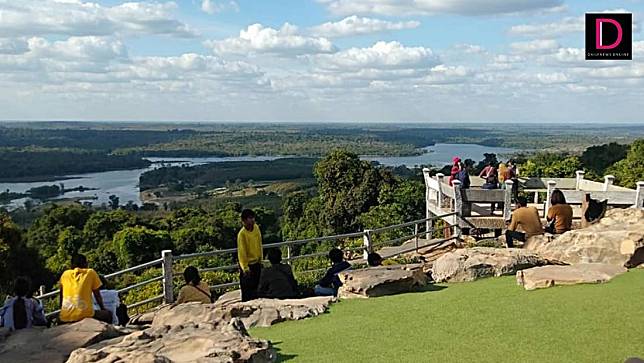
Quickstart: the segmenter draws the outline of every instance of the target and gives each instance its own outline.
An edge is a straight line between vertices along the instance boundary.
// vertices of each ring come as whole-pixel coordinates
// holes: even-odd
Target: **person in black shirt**
[[[332,267],[328,270],[324,276],[315,287],[315,294],[319,296],[326,296],[337,295],[338,290],[342,284],[338,276],[339,273],[351,268],[351,266],[348,262],[344,260],[343,252],[339,248],[334,248],[329,251],[328,257],[332,263]]]
[[[282,258],[281,251],[277,248],[267,251],[267,257],[271,264],[269,268],[262,269],[261,275],[259,280],[258,295],[261,298],[274,298],[279,299],[296,298],[298,295],[298,285],[295,279],[290,265],[282,263]]]

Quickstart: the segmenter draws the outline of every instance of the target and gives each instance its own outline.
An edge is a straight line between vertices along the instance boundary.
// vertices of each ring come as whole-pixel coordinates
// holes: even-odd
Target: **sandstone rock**
[[[358,270],[353,270],[340,273],[339,276],[343,284],[339,291],[339,298],[354,298],[358,297],[362,298],[383,296],[407,292],[411,291],[417,287],[426,285],[428,281],[427,275],[423,272],[420,265],[393,265],[391,266],[381,266]]]
[[[241,290],[232,290],[234,291],[227,292],[223,294],[215,301],[215,305],[221,307],[226,306],[232,304],[241,302]]]
[[[240,318],[247,329],[257,326],[266,327],[286,320],[298,320],[319,315],[327,311],[329,305],[335,301],[335,297],[313,297],[302,299],[258,299],[246,302],[229,303],[223,306],[215,304],[203,304],[195,302],[180,304],[175,306],[158,309],[152,323],[151,327],[172,326],[188,323],[214,322],[220,320],[230,321],[234,318]]]
[[[627,209],[610,209],[599,222],[583,229],[569,231],[550,241],[543,238],[533,238],[523,247],[528,250],[533,251],[548,259],[561,261],[569,264],[584,263],[604,263],[622,266],[632,257],[637,249],[644,247],[644,210],[631,208]]]
[[[520,270],[537,266],[547,265],[551,262],[532,252],[514,248],[506,249],[483,247],[477,247],[469,249],[461,249],[448,253],[444,255],[434,262],[432,273],[434,280],[438,282],[457,282],[472,281],[484,277],[497,276],[513,274]]]
[[[129,362],[152,363],[169,362],[274,362],[276,358],[276,353],[269,342],[251,338],[247,333],[242,323],[236,318],[228,322],[219,321],[197,323],[191,322],[173,326],[155,326],[142,331],[131,334],[118,343],[97,349],[92,347],[79,349],[73,352],[67,363],[114,362]]]
[[[518,285],[523,285],[526,290],[533,290],[539,288],[545,288],[557,285],[568,285],[584,283],[600,283],[609,281],[610,279],[627,271],[624,267],[610,264],[590,263],[582,263],[582,264],[559,266],[552,265],[539,267],[518,271],[516,275]]]
[[[329,305],[335,301],[335,297],[312,297],[301,299],[257,299],[252,301],[229,304],[217,309],[215,313],[216,317],[221,319],[228,320],[234,318],[240,318],[247,328],[251,328],[256,326],[265,327],[284,321],[291,320],[299,320],[311,317],[317,316],[327,311]]]
[[[73,350],[82,347],[86,347],[104,340],[117,337],[128,332],[90,318],[73,324],[57,326],[50,329],[36,328],[17,331],[10,334],[0,347],[0,362],[41,362],[46,363],[65,362]]]

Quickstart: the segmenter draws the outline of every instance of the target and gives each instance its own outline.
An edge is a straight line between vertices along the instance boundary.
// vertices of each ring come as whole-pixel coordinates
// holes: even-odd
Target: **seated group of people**
[[[127,307],[120,301],[118,291],[109,288],[105,279],[88,266],[86,257],[81,254],[75,254],[71,260],[71,267],[62,274],[60,280],[60,312],[58,316],[59,324],[73,323],[88,318],[93,318],[110,324],[125,325],[129,320],[127,313]],[[50,322],[45,319],[42,303],[33,297],[33,292],[30,281],[26,278],[20,276],[14,283],[14,297],[8,297],[0,311],[0,325],[12,330],[16,330],[38,326],[49,326]]]
[[[271,265],[261,269],[260,277],[256,293],[253,298],[267,298],[282,299],[297,298],[301,296],[300,289],[292,271],[291,266],[282,262],[282,255],[278,247],[267,251],[267,257]],[[345,260],[343,252],[339,248],[334,248],[329,251],[328,256],[332,265],[314,288],[314,295],[319,296],[335,296],[342,284],[338,274],[351,268],[350,263]],[[180,290],[176,304],[190,302],[213,303],[213,297],[207,284],[202,281],[197,268],[189,265],[184,271],[185,284]],[[369,266],[378,266],[382,264],[382,257],[376,253],[370,253],[367,258]]]
[[[553,234],[561,234],[571,230],[572,226],[573,212],[571,206],[567,204],[563,192],[556,188],[552,193],[550,201],[550,207],[547,214],[547,224],[543,227],[538,211],[535,207],[528,207],[527,199],[522,196],[518,196],[516,208],[512,214],[510,223],[505,233],[507,247],[514,247],[514,240],[524,242],[529,238],[534,236],[541,235],[545,232]]]

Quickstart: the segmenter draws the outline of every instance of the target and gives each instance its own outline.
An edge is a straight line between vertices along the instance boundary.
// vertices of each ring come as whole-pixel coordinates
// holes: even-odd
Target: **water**
[[[265,161],[280,158],[273,156],[243,156],[241,157],[201,157],[195,158],[181,157],[177,158],[169,157],[158,158],[154,157],[146,158],[154,163],[149,168],[92,173],[69,176],[69,179],[34,182],[10,183],[0,183],[0,191],[8,189],[13,192],[23,193],[33,187],[63,183],[67,189],[74,188],[80,186],[99,189],[80,192],[69,192],[58,198],[92,198],[87,200],[96,206],[109,203],[109,195],[117,195],[121,204],[131,201],[137,204],[141,204],[138,185],[140,175],[145,172],[161,166],[161,162],[176,165],[181,164],[196,165],[208,163],[228,161]],[[404,165],[410,167],[422,165],[430,165],[440,167],[451,163],[453,156],[459,156],[464,160],[469,158],[477,161],[483,159],[483,153],[495,153],[499,155],[507,155],[517,151],[513,149],[483,146],[472,144],[438,144],[425,148],[428,152],[421,155],[402,157],[363,157],[364,160],[375,160],[384,165],[397,166]],[[3,206],[11,209],[24,205],[26,198],[12,201],[12,202]]]
[[[457,156],[464,160],[471,159],[477,162],[484,158],[483,153],[495,153],[500,160],[506,159],[512,154],[519,150],[508,148],[483,146],[475,144],[436,144],[425,148],[428,152],[420,155],[400,157],[364,157],[363,159],[377,161],[384,165],[391,166],[397,166],[404,165],[410,168],[423,165],[430,165],[436,167],[442,167],[445,165],[452,164],[453,157]]]
[[[279,157],[263,156],[252,157],[248,156],[240,157],[212,157],[178,158],[167,157],[159,158],[153,157],[145,158],[154,163],[150,167],[138,169],[124,170],[82,174],[62,177],[70,179],[60,180],[53,179],[48,181],[12,183],[0,183],[0,191],[8,190],[18,193],[24,193],[34,187],[63,183],[67,190],[81,186],[88,188],[95,188],[99,190],[78,191],[70,192],[56,198],[82,198],[96,206],[109,203],[109,195],[118,195],[120,204],[126,204],[129,200],[139,205],[143,203],[140,198],[138,185],[140,175],[145,172],[162,166],[161,161],[165,165],[181,165],[185,164],[192,165],[197,165],[214,162],[231,161],[260,161],[273,160]],[[28,198],[21,198],[4,205],[9,210],[23,205]]]

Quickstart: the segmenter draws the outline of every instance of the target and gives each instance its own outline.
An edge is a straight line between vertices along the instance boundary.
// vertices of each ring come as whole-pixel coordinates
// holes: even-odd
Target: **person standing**
[[[86,318],[93,318],[111,324],[112,322],[112,313],[106,309],[99,289],[102,285],[101,281],[96,271],[88,267],[87,260],[85,256],[81,254],[75,254],[71,260],[71,268],[65,271],[60,278],[60,287],[61,309],[59,317],[60,321],[64,323],[70,323],[82,320]],[[93,295],[100,310],[95,310],[92,299]]]
[[[453,164],[450,171],[450,176],[448,180],[448,183],[451,187],[452,185],[453,180],[457,179],[458,174],[461,169],[461,159],[458,157],[454,157],[453,160]]]
[[[242,301],[248,301],[257,298],[257,292],[262,268],[263,252],[261,231],[255,222],[255,213],[249,209],[244,209],[241,214],[242,227],[239,232],[237,237],[238,257],[238,261],[240,269],[240,284]]]

